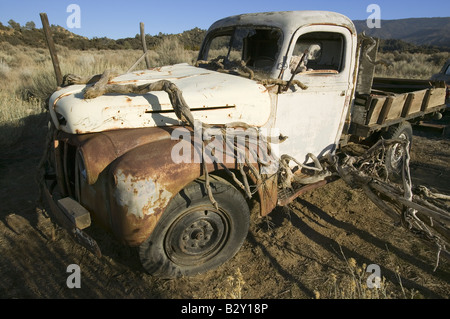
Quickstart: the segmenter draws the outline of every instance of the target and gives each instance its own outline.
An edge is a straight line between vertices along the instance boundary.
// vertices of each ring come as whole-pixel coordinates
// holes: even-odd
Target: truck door
[[[356,39],[346,27],[331,26],[308,26],[299,29],[294,36],[287,57],[287,67],[284,71],[283,79],[288,81],[296,71],[295,79],[305,84],[308,88],[303,90],[297,86],[279,94],[276,113],[275,128],[279,129],[282,135],[289,138],[279,145],[279,153],[291,155],[301,162],[306,161],[307,154],[311,153],[320,158],[329,152],[334,152],[339,141],[353,92],[353,85],[355,62]],[[299,61],[303,64],[297,68]]]

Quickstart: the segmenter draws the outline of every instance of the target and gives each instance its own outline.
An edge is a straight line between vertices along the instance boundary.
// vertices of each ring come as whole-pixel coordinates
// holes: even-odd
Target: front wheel
[[[150,237],[140,246],[139,251],[141,262],[146,271],[153,275],[166,278],[196,275],[217,267],[229,260],[238,252],[248,233],[250,212],[246,201],[242,194],[230,184],[224,180],[211,176],[211,186],[214,198],[219,203],[219,209],[215,208],[210,201],[203,181],[196,181],[175,196],[167,208]]]

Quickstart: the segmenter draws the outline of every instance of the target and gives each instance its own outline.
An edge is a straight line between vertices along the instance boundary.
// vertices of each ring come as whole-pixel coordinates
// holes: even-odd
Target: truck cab
[[[346,116],[354,94],[356,61],[357,37],[353,23],[345,16],[331,12],[301,11],[299,12],[280,12],[243,15],[227,18],[214,23],[209,30],[199,55],[199,61],[209,61],[221,58],[225,65],[232,65],[244,61],[246,66],[254,71],[256,80],[274,79],[285,81],[296,80],[304,84],[304,89],[294,85],[284,90],[268,90],[271,96],[270,115],[263,126],[271,131],[277,129],[288,139],[279,145],[279,154],[289,154],[301,161],[307,160],[307,154],[312,153],[319,157],[335,151],[339,142]]]

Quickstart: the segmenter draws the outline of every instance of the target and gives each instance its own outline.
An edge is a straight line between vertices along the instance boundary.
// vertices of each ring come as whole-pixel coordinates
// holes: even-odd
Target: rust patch
[[[117,184],[114,193],[114,197],[118,205],[127,208],[128,214],[132,214],[141,219],[148,215],[154,214],[156,208],[165,208],[170,200],[173,196],[172,192],[167,191],[163,185],[150,177],[144,179],[140,179],[132,175],[127,175],[120,169],[114,173],[117,180]]]
[[[170,139],[170,132],[160,128],[145,128],[143,129],[121,130],[81,135],[84,133],[78,130],[76,135],[72,135],[65,133],[60,134],[59,139],[67,142],[79,148],[83,155],[85,163],[88,183],[91,185],[95,183],[100,175],[105,169],[109,165],[116,159],[135,148],[152,142],[166,139]]]

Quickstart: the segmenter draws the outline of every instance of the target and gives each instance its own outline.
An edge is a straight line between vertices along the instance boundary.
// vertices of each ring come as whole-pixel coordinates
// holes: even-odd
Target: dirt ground
[[[352,258],[365,276],[371,275],[363,270],[366,265],[375,264],[379,266],[384,280],[385,298],[409,298],[444,299],[450,298],[450,261],[441,258],[439,266],[434,272],[437,251],[401,227],[397,227],[359,190],[352,190],[341,180],[298,198],[287,208],[276,209],[267,220],[254,218],[246,241],[237,255],[226,264],[217,269],[196,277],[165,280],[150,277],[141,268],[136,251],[119,245],[109,235],[94,227],[88,231],[98,242],[104,256],[99,259],[73,242],[65,230],[54,224],[48,217],[46,211],[37,206],[38,190],[35,182],[36,168],[41,156],[46,124],[45,118],[40,116],[30,120],[31,128],[26,130],[20,142],[8,148],[1,148],[0,158],[0,298],[5,299],[64,299],[68,298],[97,299],[111,298],[116,299],[205,299],[232,298],[237,292],[242,299],[293,299],[338,298],[348,296],[349,262]],[[417,130],[414,138],[411,167],[414,183],[432,187],[444,194],[450,194],[450,126],[446,132]],[[81,289],[68,289],[66,282],[68,276],[67,267],[72,264],[79,264],[81,272]],[[450,124],[448,114],[445,123]]]

